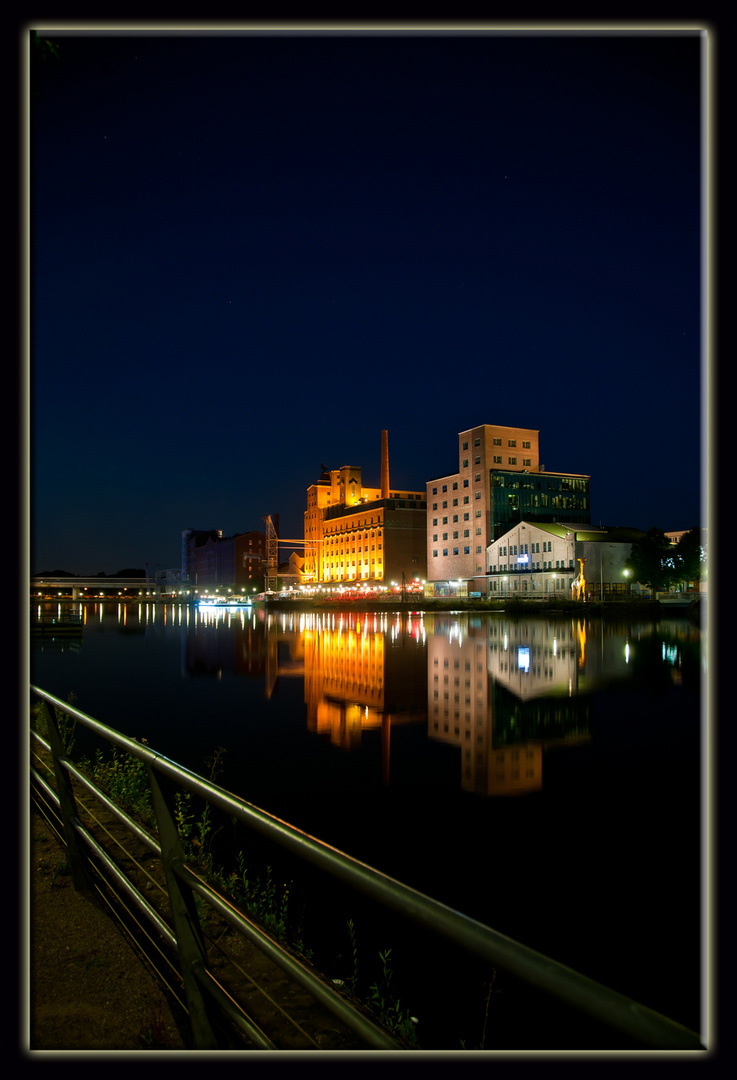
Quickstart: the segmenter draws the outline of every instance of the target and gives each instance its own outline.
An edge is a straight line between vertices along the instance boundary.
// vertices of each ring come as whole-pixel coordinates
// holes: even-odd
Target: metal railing
[[[32,780],[59,808],[75,889],[89,889],[91,852],[157,931],[176,951],[196,1048],[205,1049],[222,1047],[220,1022],[214,1018],[213,1008],[223,1014],[256,1045],[274,1049],[272,1042],[217,982],[210,970],[194,896],[205,900],[234,928],[304,988],[371,1049],[401,1049],[396,1039],[242,914],[227,897],[216,891],[186,865],[182,841],[177,828],[176,791],[187,791],[292,854],[472,956],[501,969],[641,1047],[657,1049],[704,1050],[699,1034],[413,889],[255,807],[155,751],[123,735],[41,689],[31,685],[31,693],[47,705],[49,744],[35,732],[30,733],[52,753],[57,792],[53,791],[32,766]],[[159,837],[157,842],[78,769],[64,752],[56,710],[146,764]],[[163,864],[170,905],[172,926],[168,925],[131,883],[79,821],[71,777],[104,804]]]

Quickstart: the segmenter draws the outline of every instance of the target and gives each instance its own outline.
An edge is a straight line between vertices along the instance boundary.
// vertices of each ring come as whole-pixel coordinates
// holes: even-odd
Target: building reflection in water
[[[308,730],[347,752],[360,747],[363,731],[381,731],[383,781],[389,783],[392,726],[427,722],[425,641],[421,618],[411,616],[346,613],[251,612],[208,609],[199,613],[182,638],[188,675],[218,677],[225,671],[263,679],[267,699],[277,693],[280,679],[303,678]]]
[[[579,696],[579,682],[585,669],[586,632],[584,622],[556,623],[539,620],[476,619],[467,616],[435,617],[433,631],[428,637],[428,736],[460,748],[462,788],[486,796],[529,794],[542,789],[543,753],[550,748],[590,741],[589,699]]]
[[[420,620],[409,617],[351,613],[342,615],[307,615],[301,621],[304,636],[305,688],[308,730],[329,738],[331,743],[345,750],[358,749],[364,730],[381,730],[383,783],[389,783],[391,728],[401,724],[426,723],[424,636]]]
[[[461,788],[483,796],[521,795],[542,790],[544,753],[591,741],[591,692],[632,674],[640,653],[644,657],[650,639],[660,649],[661,635],[651,626],[633,628],[580,619],[510,619],[500,616],[410,614],[265,612],[245,610],[194,612],[181,624],[187,674],[220,677],[224,670],[264,680],[266,699],[277,693],[280,679],[303,679],[308,730],[346,752],[360,748],[364,731],[381,731],[383,780],[389,782],[392,726],[426,723],[429,738],[458,748],[461,756]],[[669,629],[662,653],[670,662],[668,678],[679,682],[684,630]]]

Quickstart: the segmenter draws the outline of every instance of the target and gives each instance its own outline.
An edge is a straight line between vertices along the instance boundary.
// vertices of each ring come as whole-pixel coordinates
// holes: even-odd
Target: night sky
[[[324,466],[360,465],[367,486],[380,486],[381,429],[388,429],[391,488],[423,489],[428,480],[458,470],[457,432],[485,423],[540,429],[540,459],[548,470],[591,474],[592,522],[671,530],[701,524],[701,39],[696,35],[337,35],[290,32],[156,37],[132,30],[104,37],[40,30],[58,45],[59,58],[39,65],[31,96],[31,555],[30,572],[61,568],[79,574],[180,566],[182,529],[221,529],[225,535],[262,528],[264,515],[279,513],[282,537],[302,537],[306,492]]]

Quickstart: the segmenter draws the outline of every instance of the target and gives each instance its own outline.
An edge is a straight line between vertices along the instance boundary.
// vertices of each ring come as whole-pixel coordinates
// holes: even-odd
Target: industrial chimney
[[[381,467],[381,499],[389,499],[389,467],[388,444],[388,431],[383,429],[382,434]]]

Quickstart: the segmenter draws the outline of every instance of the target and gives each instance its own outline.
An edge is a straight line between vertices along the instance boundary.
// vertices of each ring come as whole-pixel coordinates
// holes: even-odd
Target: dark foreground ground
[[[27,1015],[22,1018],[21,1047],[30,1051],[161,1050],[185,1050],[185,1045],[165,995],[111,918],[92,902],[75,891],[67,869],[65,854],[43,819],[34,813],[30,820],[30,951],[25,992]]]

